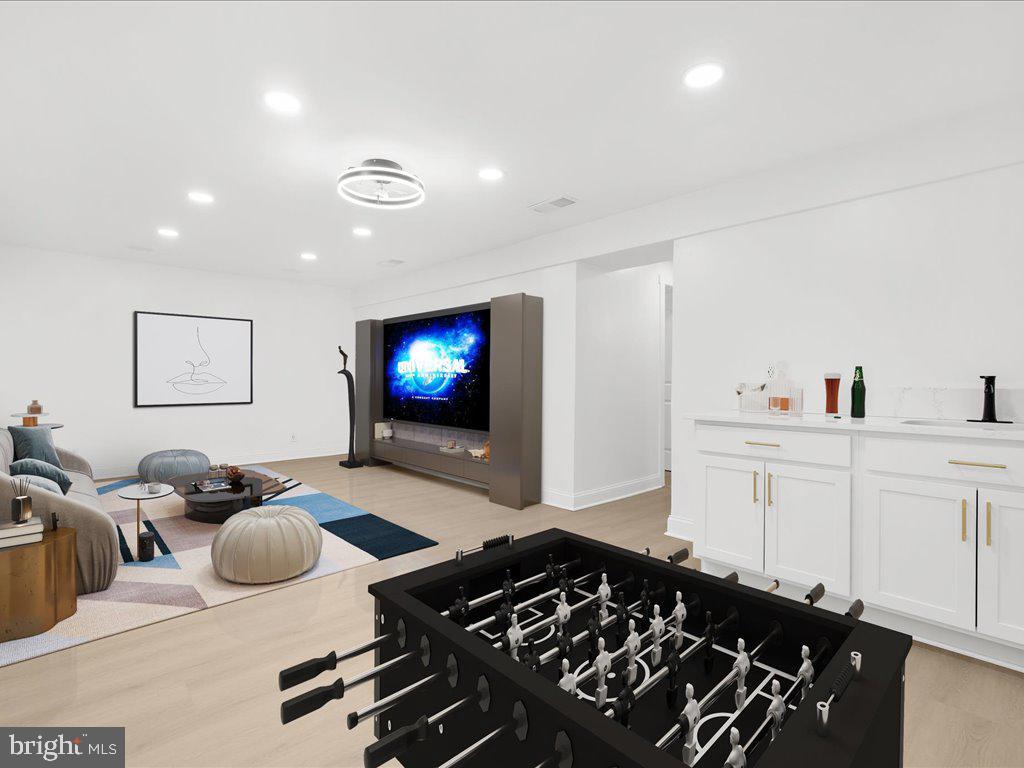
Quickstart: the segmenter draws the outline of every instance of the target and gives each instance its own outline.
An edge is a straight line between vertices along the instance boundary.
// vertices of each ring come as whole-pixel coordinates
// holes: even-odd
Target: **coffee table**
[[[278,479],[258,472],[246,471],[245,477],[223,490],[204,492],[197,491],[194,483],[211,478],[209,472],[196,473],[178,476],[170,479],[169,483],[174,486],[174,492],[185,500],[185,517],[200,522],[220,524],[239,511],[262,504],[263,497],[275,495],[286,489]]]

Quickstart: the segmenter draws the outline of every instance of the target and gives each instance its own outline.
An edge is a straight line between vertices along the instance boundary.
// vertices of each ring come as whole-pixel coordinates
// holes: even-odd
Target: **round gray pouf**
[[[198,451],[186,449],[172,449],[154,452],[144,457],[138,464],[138,472],[140,479],[146,482],[158,482],[165,483],[172,478],[180,475],[200,473],[208,471],[210,467],[210,460],[206,455]]]
[[[228,581],[245,584],[263,584],[284,581],[306,572],[315,566],[321,554],[322,534],[319,525],[309,513],[297,507],[278,505],[266,505],[241,511],[227,519],[215,535],[211,550],[212,565],[217,575]]]

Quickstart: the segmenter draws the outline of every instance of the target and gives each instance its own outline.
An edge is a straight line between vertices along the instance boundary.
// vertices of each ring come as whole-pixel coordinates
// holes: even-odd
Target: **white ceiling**
[[[1024,3],[378,3],[73,3],[0,4],[0,241],[128,259],[351,285],[490,249],[652,202],[806,155],[1024,94]],[[375,155],[396,160],[425,180],[428,201],[414,210],[383,212],[356,208],[336,195],[335,178],[342,169]],[[726,66],[725,80],[707,92],[688,92],[680,82],[685,67],[710,58]],[[267,112],[261,95],[272,88],[298,94],[304,111],[290,120]],[[540,216],[526,206],[562,194],[580,199],[577,206]],[[485,185],[476,170],[491,164],[506,170],[505,181]],[[195,187],[217,195],[214,206],[198,207],[184,198]],[[154,231],[164,224],[181,230],[178,241],[164,241]],[[351,237],[356,224],[375,230],[369,241]],[[407,262],[390,270],[376,263],[393,257]],[[320,254],[313,264],[298,260],[301,250]]]

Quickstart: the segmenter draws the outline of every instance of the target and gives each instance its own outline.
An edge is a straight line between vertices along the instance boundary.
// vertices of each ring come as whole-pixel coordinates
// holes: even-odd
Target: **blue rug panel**
[[[146,562],[138,561],[126,562],[122,565],[134,567],[144,567],[174,569],[180,569],[180,565],[175,558],[173,554],[162,554],[154,557],[151,561]]]
[[[137,477],[128,479],[117,481],[101,486],[97,487],[97,493],[101,495],[126,487],[132,485],[138,484],[139,480]]]
[[[359,548],[378,559],[382,560],[421,549],[436,546],[437,542],[369,513],[337,520],[320,524],[322,528]]]
[[[265,505],[278,505],[299,507],[309,513],[321,525],[331,522],[368,514],[365,510],[358,508],[325,493],[315,493],[290,497],[286,495],[265,503]]]

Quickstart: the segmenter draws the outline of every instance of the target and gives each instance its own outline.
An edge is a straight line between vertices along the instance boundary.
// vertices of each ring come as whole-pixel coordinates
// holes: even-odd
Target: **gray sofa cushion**
[[[15,459],[34,459],[46,462],[61,469],[61,463],[54,446],[52,429],[48,427],[32,427],[12,426],[7,428],[13,438]]]
[[[71,488],[68,492],[68,496],[103,513],[104,509],[92,478],[82,472],[70,471],[66,474],[68,474],[72,482]]]
[[[47,478],[33,475],[23,475],[19,477],[26,479],[29,484],[35,488],[44,489],[59,496],[65,495],[56,482]],[[29,492],[30,496],[32,492],[30,488]]]
[[[14,461],[14,448],[13,437],[9,431],[5,428],[0,428],[0,472],[9,474],[10,463]]]
[[[45,461],[29,458],[25,458],[14,461],[10,466],[11,476],[26,475],[31,475],[46,478],[56,483],[65,495],[72,486],[72,481],[68,474],[61,468]]]

